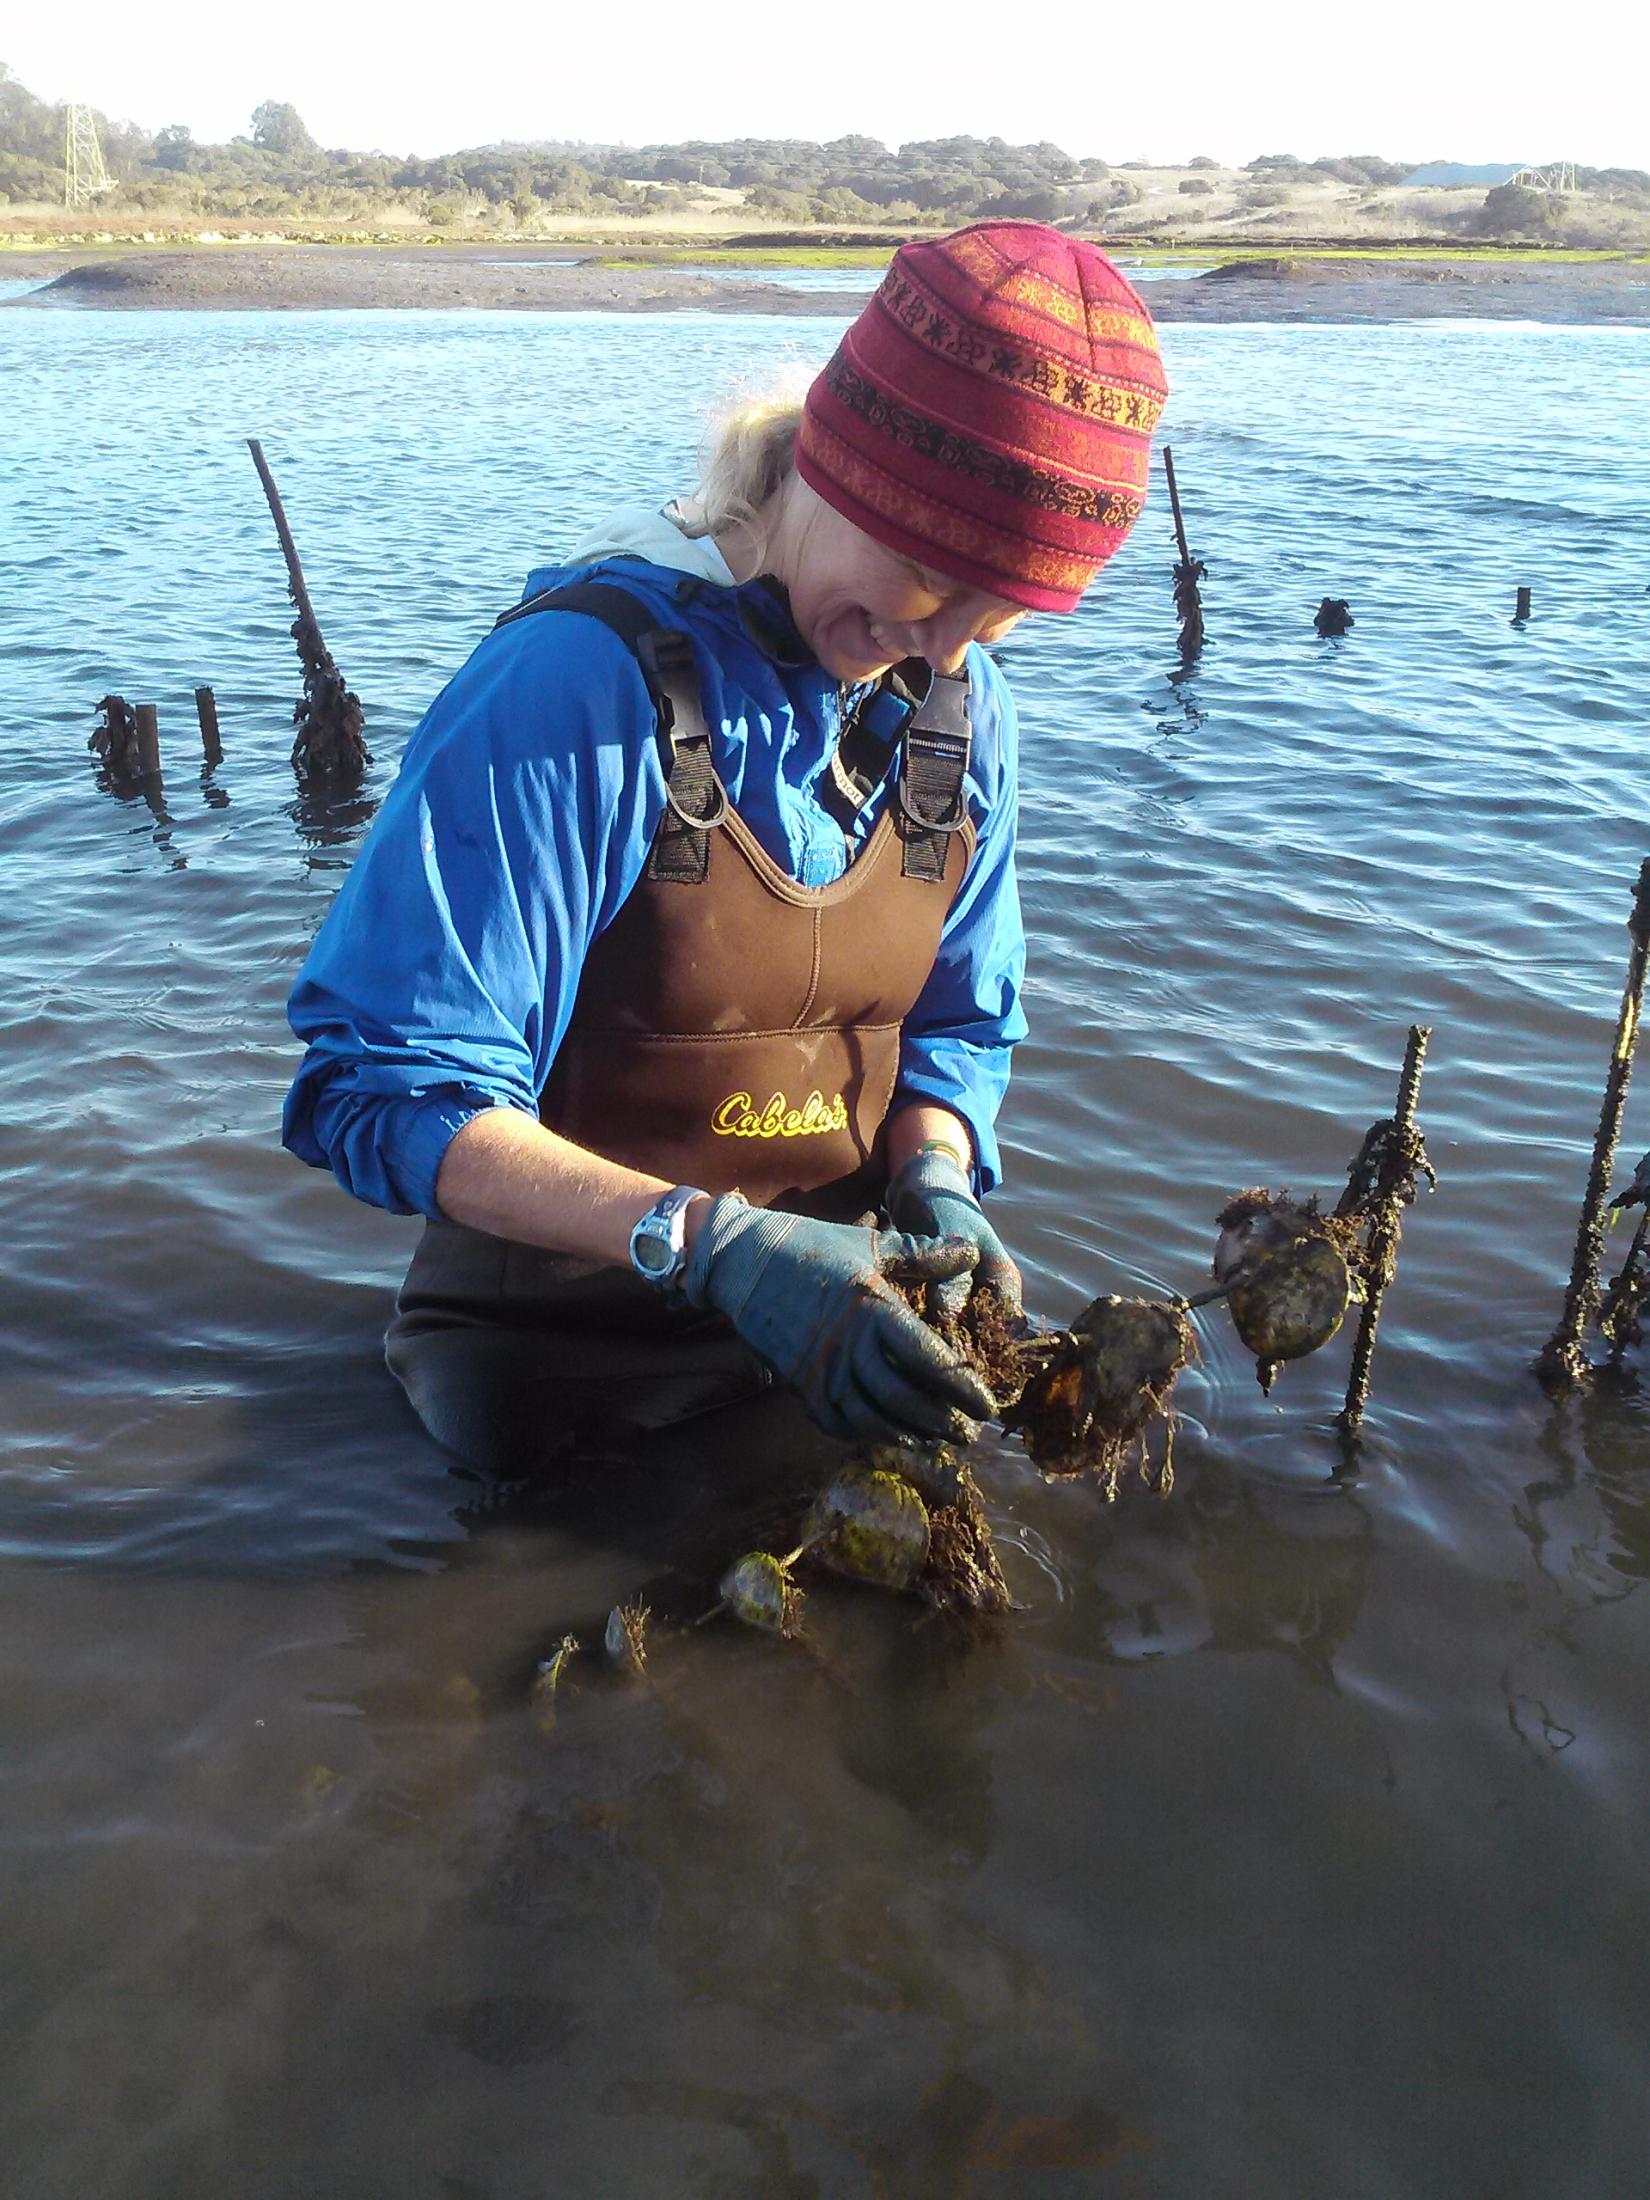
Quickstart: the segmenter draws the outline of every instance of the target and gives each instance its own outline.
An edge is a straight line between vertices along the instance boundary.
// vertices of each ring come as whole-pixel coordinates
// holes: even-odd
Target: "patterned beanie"
[[[798,472],[825,501],[879,543],[948,575],[1031,609],[1069,611],[1133,524],[1144,501],[1151,434],[1168,392],[1152,320],[1134,290],[1096,247],[1035,222],[995,222],[899,248],[884,280],[808,393],[795,447]]]

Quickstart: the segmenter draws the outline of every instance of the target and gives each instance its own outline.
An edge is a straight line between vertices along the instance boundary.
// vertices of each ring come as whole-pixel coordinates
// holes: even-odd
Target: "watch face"
[[[633,1259],[637,1267],[650,1274],[662,1275],[672,1267],[675,1256],[667,1235],[650,1231],[638,1231],[633,1243]]]

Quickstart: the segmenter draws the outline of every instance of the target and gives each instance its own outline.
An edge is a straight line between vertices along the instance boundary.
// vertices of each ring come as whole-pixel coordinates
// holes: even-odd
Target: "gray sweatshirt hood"
[[[610,512],[562,558],[566,567],[588,564],[612,555],[631,554],[658,565],[697,576],[719,587],[737,586],[727,563],[708,535],[696,535],[686,531],[691,522],[676,499],[662,507],[647,505],[624,506]]]

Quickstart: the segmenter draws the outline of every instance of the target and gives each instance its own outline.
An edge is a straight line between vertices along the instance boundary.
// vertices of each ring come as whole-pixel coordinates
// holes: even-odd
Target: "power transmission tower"
[[[1574,195],[1577,190],[1576,171],[1574,162],[1561,162],[1546,166],[1529,166],[1519,171],[1513,180],[1535,189],[1561,195]]]
[[[83,207],[96,197],[113,189],[113,181],[108,175],[91,110],[85,106],[71,103],[67,106],[65,132],[65,206],[71,210]]]

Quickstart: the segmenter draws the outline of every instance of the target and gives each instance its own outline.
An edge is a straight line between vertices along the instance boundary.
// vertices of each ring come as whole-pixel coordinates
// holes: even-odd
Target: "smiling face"
[[[793,473],[779,493],[779,510],[768,538],[764,567],[786,586],[796,628],[825,669],[841,681],[868,681],[909,656],[923,658],[939,672],[955,672],[961,667],[968,642],[999,640],[1024,614],[1024,607],[943,575],[888,548],[857,528]]]

